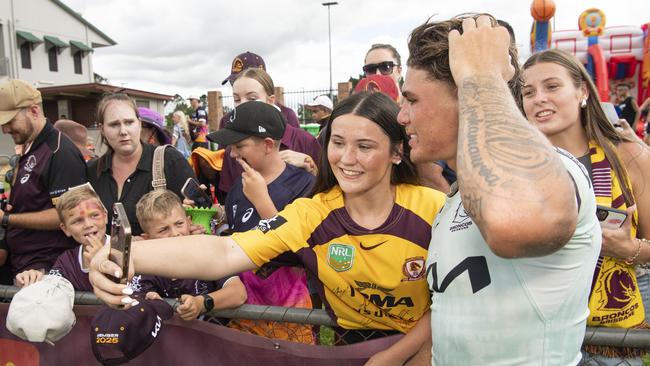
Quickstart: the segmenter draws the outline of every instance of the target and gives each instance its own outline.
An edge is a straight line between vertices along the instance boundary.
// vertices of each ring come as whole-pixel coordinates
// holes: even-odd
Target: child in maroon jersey
[[[71,282],[76,291],[92,291],[92,287],[88,279],[88,266],[93,256],[104,244],[109,239],[106,235],[107,212],[100,199],[88,183],[84,185],[72,188],[67,192],[60,196],[56,207],[58,215],[61,221],[60,227],[63,232],[80,244],[78,247],[67,250],[58,257],[49,274],[62,276]],[[44,274],[42,271],[32,269],[16,274],[15,284],[20,287],[25,287],[40,280]]]

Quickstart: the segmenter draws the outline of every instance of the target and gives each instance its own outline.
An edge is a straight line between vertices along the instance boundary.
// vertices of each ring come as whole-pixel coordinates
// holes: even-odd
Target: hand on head
[[[500,76],[505,81],[509,81],[514,75],[515,71],[510,61],[508,50],[511,42],[509,32],[503,27],[499,26],[493,27],[491,17],[482,15],[475,19],[470,17],[463,20],[462,26],[463,30],[462,34],[457,30],[449,31],[449,61],[452,74],[457,85],[464,79],[471,76]]]

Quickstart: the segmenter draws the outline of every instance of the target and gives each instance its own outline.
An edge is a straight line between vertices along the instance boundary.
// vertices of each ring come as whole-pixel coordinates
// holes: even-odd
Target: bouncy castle
[[[578,30],[552,30],[549,21],[553,16],[555,11],[555,5],[552,0],[534,0],[531,6],[531,14],[535,20],[531,33],[531,54],[546,48],[558,48],[574,54],[585,65],[597,87],[601,101],[610,101],[614,95],[615,85],[624,82],[632,86],[630,92],[640,105],[645,99],[650,97],[650,22],[639,26],[629,25],[606,27],[606,14],[599,9],[591,8],[584,11],[578,19]]]

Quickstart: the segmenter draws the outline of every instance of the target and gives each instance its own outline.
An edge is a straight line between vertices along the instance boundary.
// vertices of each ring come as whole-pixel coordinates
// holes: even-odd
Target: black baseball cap
[[[103,305],[97,312],[91,323],[91,348],[97,360],[104,365],[119,365],[134,359],[152,345],[162,331],[163,321],[170,319],[173,315],[172,307],[163,300],[147,300],[138,297],[139,304],[126,310],[113,309]]]
[[[207,138],[211,141],[223,146],[233,144],[252,136],[263,138],[269,137],[275,140],[281,140],[284,134],[286,126],[286,122],[282,114],[278,108],[274,106],[261,101],[251,101],[240,104],[233,110],[229,120],[221,130],[208,134]]]

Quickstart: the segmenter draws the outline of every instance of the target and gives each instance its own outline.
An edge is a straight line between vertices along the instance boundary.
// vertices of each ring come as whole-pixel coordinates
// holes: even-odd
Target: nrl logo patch
[[[352,268],[354,257],[354,253],[355,249],[352,245],[338,244],[330,244],[328,248],[328,254],[327,261],[330,267],[332,267],[335,271],[340,272],[346,271]]]

